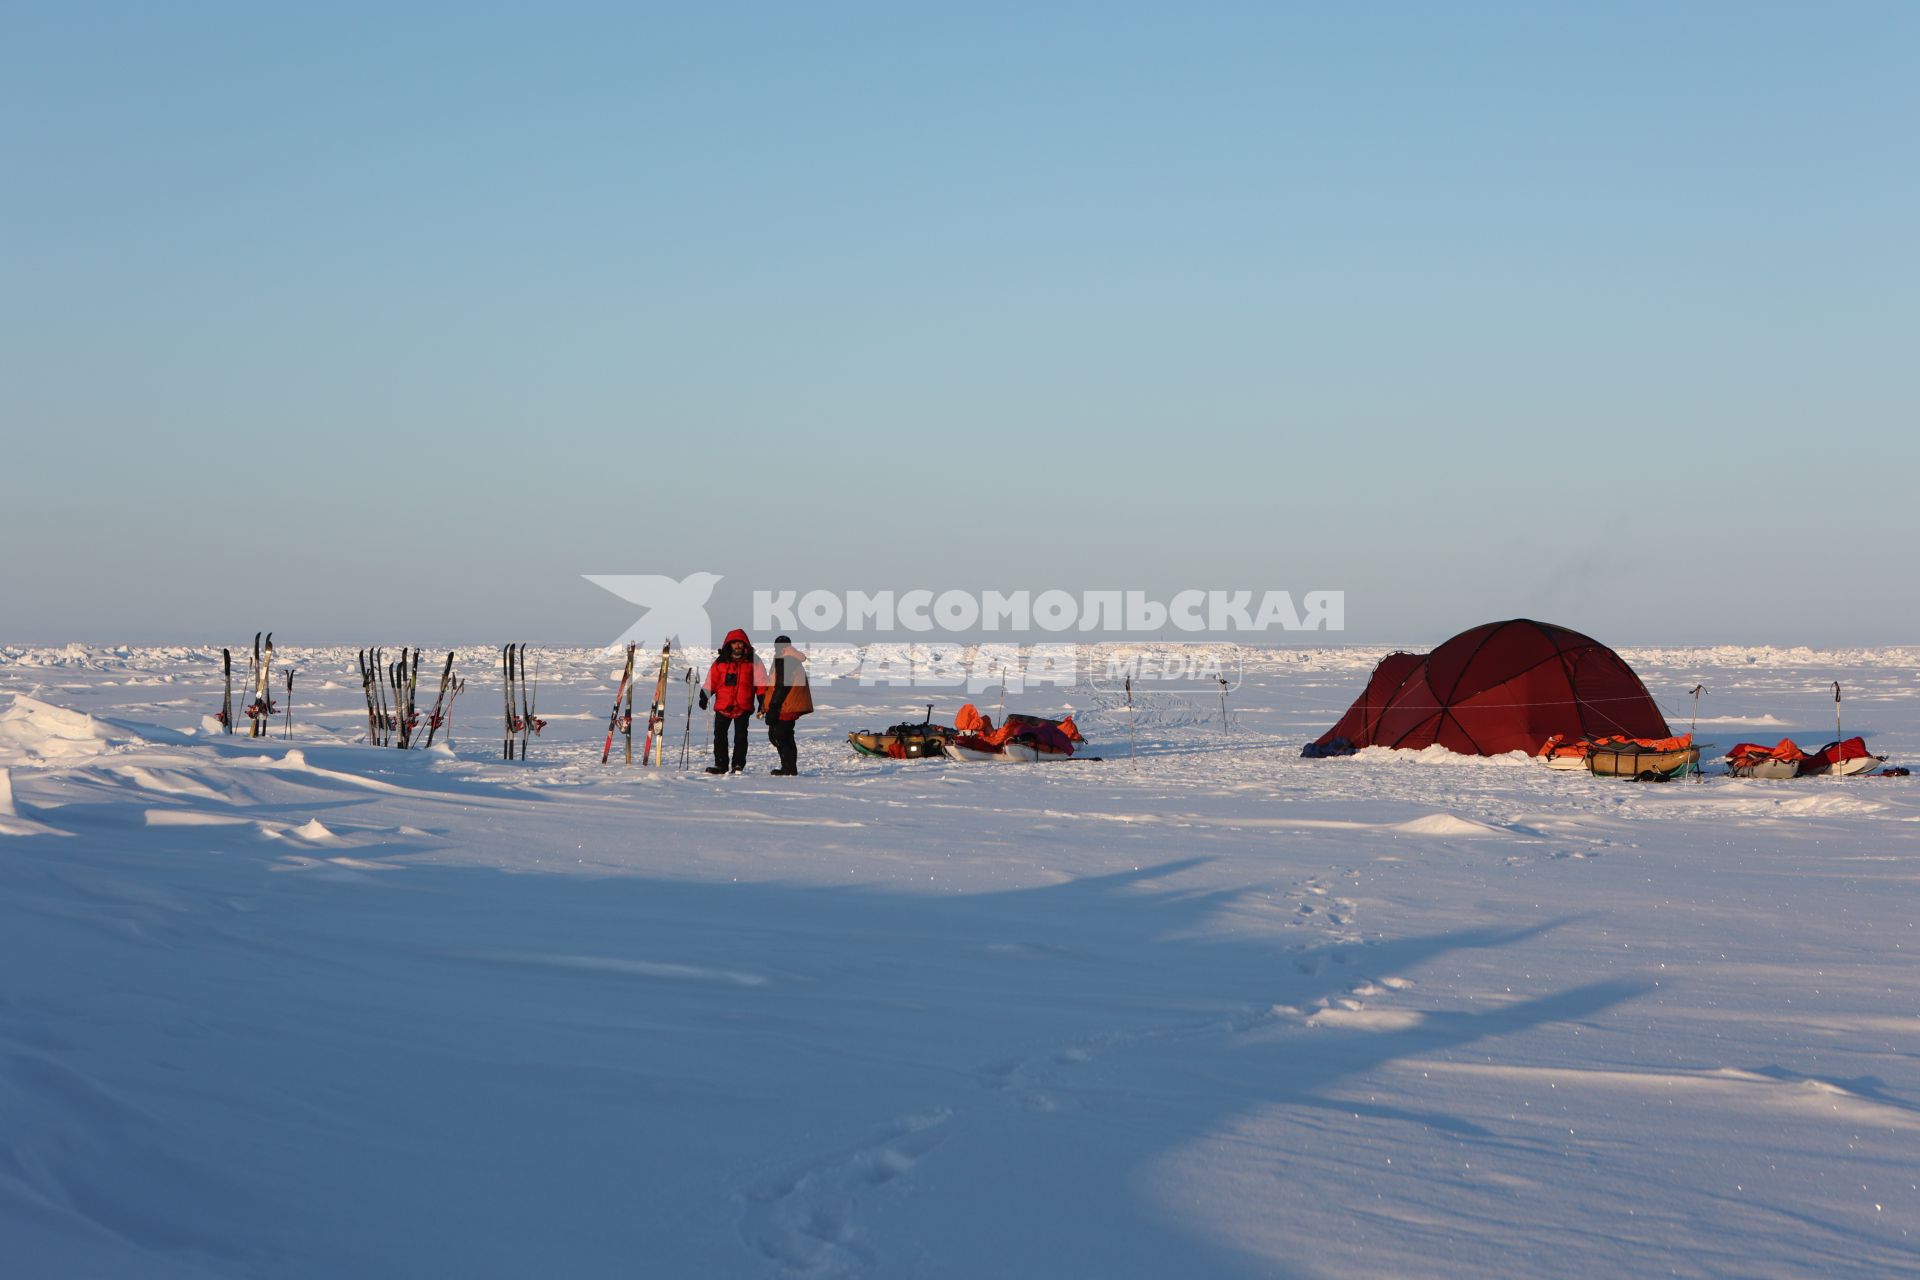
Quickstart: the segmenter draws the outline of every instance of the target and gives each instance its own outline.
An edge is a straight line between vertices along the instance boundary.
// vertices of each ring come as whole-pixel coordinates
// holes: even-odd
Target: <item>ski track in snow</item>
[[[601,767],[605,654],[542,651],[542,735],[529,762],[499,761],[485,685],[499,651],[462,648],[455,754],[366,749],[353,649],[277,651],[301,671],[292,741],[205,733],[221,685],[217,649],[0,650],[0,952],[25,979],[0,992],[0,1217],[45,1274],[418,1274],[427,1256],[474,1274],[521,1274],[574,1249],[562,1272],[609,1275],[640,1246],[670,1274],[795,1276],[1169,1274],[1458,1274],[1507,1264],[1535,1274],[1886,1274],[1919,1266],[1920,1196],[1907,1154],[1920,1123],[1920,1027],[1912,975],[1915,793],[1905,779],[1624,783],[1425,752],[1303,762],[1297,749],[1342,711],[1382,651],[1307,650],[1254,657],[1223,736],[1216,701],[1158,698],[1134,711],[1095,689],[1011,699],[1019,710],[1073,710],[1104,762],[984,769],[852,758],[844,732],[919,717],[914,691],[827,693],[801,731],[803,779],[715,778],[675,768]],[[1876,751],[1920,749],[1908,702],[1920,650],[1799,651],[1629,650],[1676,721],[1673,691],[1712,676],[1715,726],[1823,742],[1821,691],[1837,666]],[[481,1113],[564,1195],[485,1168]],[[450,1177],[480,1211],[441,1226],[422,1187]],[[276,991],[306,1013],[311,1046],[275,1047]],[[590,1177],[642,1177],[659,1203],[618,1197],[633,1233]],[[369,1176],[384,1207],[341,1216]],[[1366,1224],[1336,1241],[1315,1234],[1331,1214]],[[491,1217],[515,1219],[525,1249],[504,1240]],[[427,1254],[391,1252],[415,1228]],[[772,758],[756,725],[753,768]]]

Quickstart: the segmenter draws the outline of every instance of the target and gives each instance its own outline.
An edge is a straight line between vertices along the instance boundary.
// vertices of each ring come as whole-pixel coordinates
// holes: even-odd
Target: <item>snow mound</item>
[[[1388,829],[1399,833],[1413,835],[1459,837],[1492,837],[1508,835],[1506,831],[1471,820],[1445,813],[1437,813],[1392,826]]]
[[[0,836],[13,837],[44,835],[66,835],[67,833],[22,815],[14,800],[11,775],[5,766],[0,766]]]
[[[0,715],[0,764],[31,765],[80,760],[104,754],[108,749],[106,738],[90,716],[48,704],[24,695],[16,694],[12,705]]]
[[[1395,748],[1372,746],[1361,749],[1345,759],[1403,762],[1425,765],[1464,767],[1489,767],[1536,766],[1534,758],[1519,750],[1493,756],[1484,756],[1459,753],[1437,743],[1423,748]]]
[[[302,843],[325,843],[337,840],[335,833],[316,818],[297,826],[287,825],[269,821],[260,821],[256,823],[262,835],[270,839],[281,840],[291,840]]]
[[[1839,795],[1797,797],[1777,802],[1778,812],[1796,815],[1821,816],[1868,814],[1883,810],[1885,806],[1874,801]]]

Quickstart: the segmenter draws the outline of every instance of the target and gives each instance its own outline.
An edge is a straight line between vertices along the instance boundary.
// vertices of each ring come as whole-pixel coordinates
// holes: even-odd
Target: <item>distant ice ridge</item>
[[[1815,647],[1723,644],[1687,646],[1675,645],[1613,646],[1628,662],[1672,666],[1793,666],[1822,665],[1920,667],[1920,645]],[[169,671],[200,663],[220,663],[220,645],[74,645],[26,646],[0,644],[0,668]],[[1230,645],[1251,661],[1283,667],[1370,667],[1389,652],[1430,650],[1448,637],[1437,635],[1429,639],[1380,644],[1294,646]],[[917,638],[870,642],[866,647],[902,656],[911,648],[963,652],[975,646],[973,640]],[[354,658],[355,646],[278,644],[277,654],[305,659]],[[1092,648],[1119,653],[1173,650],[1185,642],[1171,640],[1091,641]],[[558,659],[597,660],[611,651],[602,645],[534,646]],[[465,661],[497,657],[498,646],[482,644],[455,645]],[[243,661],[244,636],[232,648],[236,661]],[[1043,642],[1060,643],[1062,637],[1048,634]],[[428,652],[447,645],[426,644]],[[1594,637],[1610,644],[1606,635]]]
[[[1860,666],[1903,667],[1920,666],[1920,647],[1902,646],[1817,649],[1804,646],[1788,647],[1722,645],[1690,647],[1618,647],[1616,651],[1632,665],[1679,667],[1693,666],[1814,667]]]

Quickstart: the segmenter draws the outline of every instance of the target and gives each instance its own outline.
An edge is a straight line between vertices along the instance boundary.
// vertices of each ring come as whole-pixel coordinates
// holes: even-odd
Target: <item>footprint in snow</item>
[[[885,1127],[876,1139],[812,1160],[743,1193],[747,1205],[741,1230],[744,1240],[761,1255],[787,1269],[804,1274],[842,1274],[879,1271],[881,1261],[865,1243],[855,1220],[862,1193],[872,1195],[908,1174],[943,1141],[950,1112],[944,1109],[902,1118]]]

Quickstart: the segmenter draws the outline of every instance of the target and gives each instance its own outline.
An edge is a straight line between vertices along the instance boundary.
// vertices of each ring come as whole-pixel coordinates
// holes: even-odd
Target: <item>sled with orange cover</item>
[[[1568,743],[1557,734],[1546,742],[1536,758],[1550,767],[1562,769],[1584,769],[1596,776],[1630,778],[1640,780],[1664,780],[1698,770],[1699,751],[1690,734],[1658,739],[1614,736]]]
[[[962,706],[955,718],[955,727],[959,735],[945,745],[945,754],[950,758],[966,763],[1031,763],[1071,759],[1078,744],[1085,741],[1070,715],[1057,720],[1014,713],[998,728],[971,703]]]

